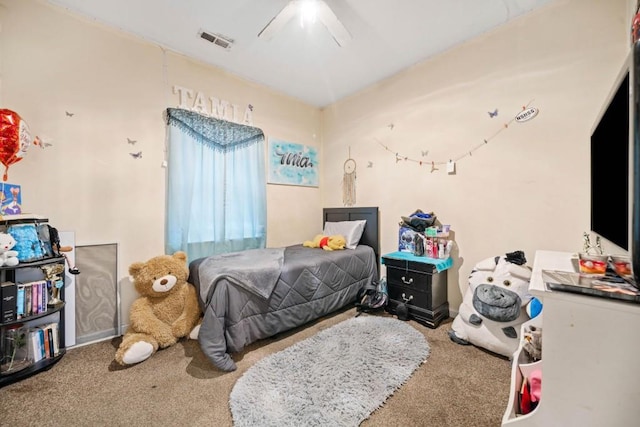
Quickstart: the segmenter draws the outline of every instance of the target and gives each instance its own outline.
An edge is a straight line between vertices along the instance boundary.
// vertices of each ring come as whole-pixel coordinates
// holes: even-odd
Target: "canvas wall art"
[[[284,141],[276,139],[269,139],[268,158],[268,183],[273,184],[295,185],[300,186],[318,187],[318,156],[316,148],[291,142]]]
[[[0,215],[9,215],[22,213],[22,207],[21,186],[19,185],[2,182],[0,185]]]

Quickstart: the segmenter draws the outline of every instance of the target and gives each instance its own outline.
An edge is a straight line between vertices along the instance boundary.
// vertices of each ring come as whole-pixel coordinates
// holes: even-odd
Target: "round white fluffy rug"
[[[429,354],[429,346],[424,336],[410,325],[394,318],[363,315],[342,322],[326,329],[284,350],[266,357],[247,370],[234,386],[230,396],[230,406],[235,426],[357,426],[364,420],[406,381]]]

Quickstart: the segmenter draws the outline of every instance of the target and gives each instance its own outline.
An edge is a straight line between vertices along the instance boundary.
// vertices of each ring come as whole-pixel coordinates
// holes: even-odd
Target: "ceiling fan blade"
[[[292,0],[259,32],[258,37],[263,38],[267,40],[271,39],[275,33],[282,29],[286,23],[290,21],[296,14],[299,8],[299,0]]]
[[[340,21],[328,5],[323,0],[318,1],[317,18],[323,23],[338,45],[342,48],[349,41],[351,40],[352,36]]]

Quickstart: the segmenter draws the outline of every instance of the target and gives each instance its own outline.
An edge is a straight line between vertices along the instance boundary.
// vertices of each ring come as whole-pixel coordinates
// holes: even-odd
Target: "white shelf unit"
[[[543,302],[542,335],[542,355],[543,367],[541,400],[536,409],[527,415],[515,416],[515,404],[522,379],[517,363],[521,346],[514,354],[509,402],[503,417],[502,425],[523,427],[534,426],[626,427],[640,425],[640,363],[640,304],[564,292],[546,290],[540,273],[544,269],[576,271],[575,254],[565,252],[536,251],[529,291]]]
[[[513,425],[528,425],[525,420],[532,417],[538,408],[534,409],[531,413],[524,415],[516,415],[516,411],[518,403],[518,391],[521,389],[523,378],[520,368],[520,364],[526,359],[523,350],[523,341],[521,340],[518,348],[514,353],[512,365],[511,382],[508,405],[503,418],[503,426]],[[540,315],[522,324],[520,335],[522,337],[525,330],[531,325],[542,328],[542,313]]]

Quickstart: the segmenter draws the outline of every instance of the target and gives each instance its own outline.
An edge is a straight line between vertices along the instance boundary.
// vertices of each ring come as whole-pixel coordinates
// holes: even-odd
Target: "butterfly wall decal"
[[[496,108],[493,112],[489,111],[488,113],[490,118],[493,118],[497,116],[498,114],[498,109]]]
[[[371,168],[373,167],[373,163],[372,161],[368,161],[368,163],[367,168]]]
[[[134,159],[138,159],[142,158],[142,152],[140,151],[141,152],[133,153],[129,153]]]
[[[424,157],[428,155],[429,151],[430,150],[421,150],[421,155]]]
[[[47,142],[37,137],[36,137],[33,142],[33,145],[38,146],[42,149],[52,146],[52,143]]]
[[[127,140],[128,144],[135,145],[137,142],[137,140],[133,140],[127,137]]]
[[[69,112],[70,111],[65,111],[66,116],[69,117],[73,117],[75,113]]]

